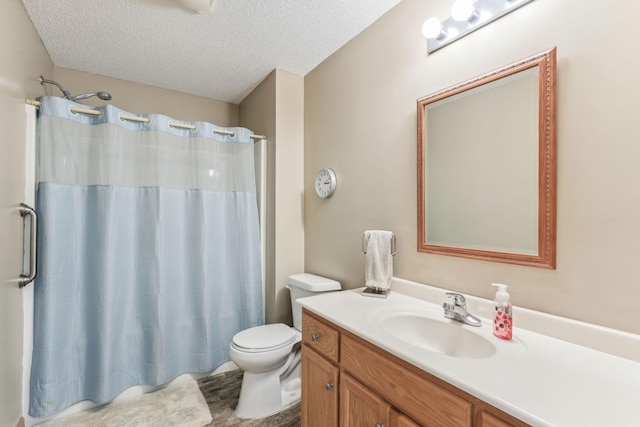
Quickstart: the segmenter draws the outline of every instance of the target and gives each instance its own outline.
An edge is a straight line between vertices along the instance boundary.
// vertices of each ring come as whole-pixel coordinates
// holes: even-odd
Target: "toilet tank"
[[[316,295],[320,293],[337,291],[341,289],[340,283],[334,280],[308,273],[302,273],[289,276],[287,287],[290,291],[292,308],[293,322],[293,326],[300,331],[302,330],[302,306],[295,301],[300,298]]]

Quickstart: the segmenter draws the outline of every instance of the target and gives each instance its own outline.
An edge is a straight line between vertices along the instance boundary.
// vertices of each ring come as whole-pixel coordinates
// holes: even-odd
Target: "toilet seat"
[[[253,327],[242,331],[238,333],[233,337],[232,344],[237,350],[250,353],[255,353],[276,350],[290,345],[296,341],[296,333],[294,329],[281,323]]]

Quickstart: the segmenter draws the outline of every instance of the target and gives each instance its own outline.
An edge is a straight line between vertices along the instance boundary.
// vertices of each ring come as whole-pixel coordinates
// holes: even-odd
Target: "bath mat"
[[[212,418],[210,411],[196,381],[192,378],[186,378],[181,381],[158,391],[116,402],[105,406],[44,423],[38,426],[51,427],[155,427],[161,426],[200,427],[211,422]]]

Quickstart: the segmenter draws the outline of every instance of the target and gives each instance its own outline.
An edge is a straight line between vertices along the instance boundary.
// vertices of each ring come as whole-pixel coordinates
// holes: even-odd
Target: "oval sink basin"
[[[436,312],[432,310],[386,310],[376,314],[375,320],[382,329],[391,336],[413,346],[433,352],[453,357],[464,358],[485,358],[492,357],[496,352],[496,348],[492,342],[470,328],[481,330],[461,323],[444,318],[441,312]]]

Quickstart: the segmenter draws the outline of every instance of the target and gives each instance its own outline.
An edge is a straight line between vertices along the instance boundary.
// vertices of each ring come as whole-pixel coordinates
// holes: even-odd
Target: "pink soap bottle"
[[[512,305],[510,301],[510,296],[507,290],[507,285],[494,283],[492,286],[496,286],[498,289],[495,296],[494,305],[493,332],[496,337],[507,340],[511,340],[512,338],[513,323],[512,316]]]

